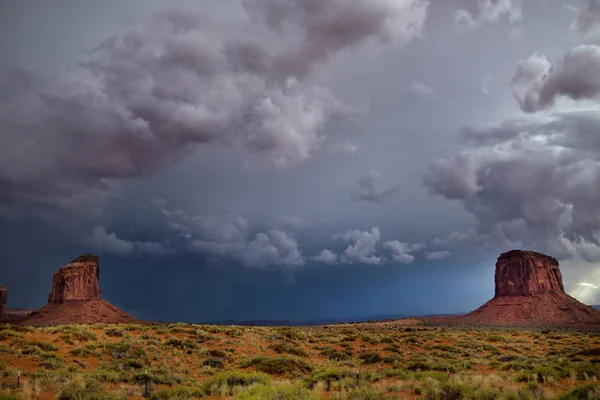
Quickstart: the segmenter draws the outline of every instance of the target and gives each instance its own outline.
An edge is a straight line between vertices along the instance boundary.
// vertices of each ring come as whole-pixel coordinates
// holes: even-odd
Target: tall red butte
[[[53,276],[52,285],[52,290],[48,297],[48,304],[44,307],[31,313],[29,317],[19,323],[33,326],[67,324],[120,323],[143,323],[135,318],[102,299],[102,295],[99,283],[100,270],[98,257],[89,254],[85,254],[59,269]]]
[[[476,310],[466,315],[450,318],[454,322],[469,324],[537,326],[547,325],[552,326],[572,326],[576,325],[585,326],[600,326],[600,311],[584,304],[565,293],[558,261],[552,257],[531,251],[515,250],[501,254],[496,263],[495,280],[495,296]]]

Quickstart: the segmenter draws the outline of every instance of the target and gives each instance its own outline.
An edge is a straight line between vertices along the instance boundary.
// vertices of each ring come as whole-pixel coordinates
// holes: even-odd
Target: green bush
[[[378,353],[372,352],[368,352],[370,353],[365,353],[360,355],[360,357],[365,365],[377,363],[383,361],[383,357]]]
[[[112,327],[105,330],[106,335],[112,337],[120,337],[124,336],[124,330],[116,327]]]
[[[560,398],[560,400],[596,400],[600,399],[600,386],[596,383],[590,383],[583,386],[574,389],[564,394]]]
[[[335,361],[343,361],[347,360],[351,358],[353,354],[351,351],[347,350],[340,350],[331,348],[327,348],[320,352],[321,356],[330,360]]]
[[[148,358],[147,354],[145,350],[139,346],[134,346],[133,344],[125,342],[121,342],[119,343],[107,343],[105,346],[105,352],[110,355],[115,359],[138,359],[147,360]]]
[[[9,338],[12,337],[19,337],[19,338],[24,336],[22,333],[14,331],[15,330],[6,329],[0,331],[0,340],[4,340]]]
[[[206,395],[233,395],[239,388],[248,387],[257,384],[270,384],[270,379],[267,375],[259,373],[255,374],[247,374],[239,372],[228,372],[212,376],[202,383],[202,392]]]
[[[297,329],[286,327],[282,327],[284,328],[277,328],[276,332],[285,337],[291,340],[303,340],[305,337],[304,333]]]
[[[45,360],[40,363],[40,366],[49,370],[57,370],[65,367],[66,363],[64,359],[59,355],[55,353],[45,353],[44,356]]]
[[[277,343],[277,344],[270,345],[269,348],[273,349],[276,353],[281,354],[289,354],[301,357],[306,357],[309,355],[303,349],[295,346],[291,346],[286,344],[281,343]]]
[[[258,371],[273,375],[293,375],[312,372],[312,366],[302,359],[284,356],[274,357],[257,356],[240,364],[242,368],[251,367],[255,367]]]
[[[237,400],[317,400],[318,398],[315,393],[301,386],[296,385],[294,386],[280,386],[256,385],[245,391],[238,394],[235,398]]]
[[[180,386],[172,388],[164,389],[160,389],[153,393],[150,398],[152,400],[182,400],[202,398],[205,395],[201,388],[196,387]]]
[[[380,393],[368,388],[359,388],[353,389],[348,391],[343,395],[338,396],[337,398],[342,398],[345,400],[385,400],[386,398],[384,394]]]
[[[169,346],[182,350],[188,350],[197,349],[198,345],[194,342],[187,338],[182,340],[174,337],[171,337],[173,338],[169,338],[164,344],[167,346]]]
[[[224,368],[224,363],[221,359],[212,357],[208,358],[203,361],[202,365],[207,366],[213,368],[220,369]]]
[[[89,380],[83,383],[73,381],[66,385],[60,392],[58,396],[58,400],[125,400],[128,398],[124,395],[114,395],[101,392],[100,388],[97,383]]]
[[[13,395],[6,394],[0,393],[0,400],[21,400],[21,398]]]
[[[326,383],[330,383],[335,381],[339,381],[345,378],[351,377],[355,377],[356,373],[348,369],[342,369],[333,368],[320,371],[315,373],[305,379],[305,384],[311,389],[315,387],[317,383],[322,382]]]

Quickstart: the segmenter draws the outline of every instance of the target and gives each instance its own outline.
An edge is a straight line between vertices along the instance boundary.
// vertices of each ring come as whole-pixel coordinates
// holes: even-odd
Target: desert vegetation
[[[318,399],[361,400],[377,399],[470,400],[587,400],[600,399],[600,337],[593,333],[544,330],[461,329],[457,327],[425,326],[415,320],[313,327],[256,327],[173,324],[141,325],[70,325],[42,328],[0,326],[0,399],[120,399],[149,397],[153,399]]]

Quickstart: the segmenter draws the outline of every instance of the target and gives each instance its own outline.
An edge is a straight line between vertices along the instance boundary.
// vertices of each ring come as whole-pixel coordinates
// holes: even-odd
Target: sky
[[[300,321],[469,312],[494,296],[494,264],[500,253],[519,248],[543,252],[559,259],[567,292],[586,304],[600,304],[600,0],[500,0],[290,0],[116,1],[62,0],[51,3],[25,0],[1,2],[0,30],[0,283],[9,288],[9,308],[38,308],[46,303],[53,272],[85,252],[100,256],[100,282],[105,299],[140,318],[169,321],[272,320]]]

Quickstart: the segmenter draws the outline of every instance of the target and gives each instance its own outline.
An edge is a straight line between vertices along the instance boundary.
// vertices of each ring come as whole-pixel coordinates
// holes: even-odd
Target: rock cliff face
[[[99,283],[99,258],[90,254],[86,254],[72,261],[58,270],[53,276],[52,290],[49,296],[48,303],[62,303],[70,301],[97,300],[102,299]]]
[[[513,250],[509,252],[501,254],[496,264],[495,279],[495,297],[508,296],[515,296],[519,295],[523,296],[532,295],[549,292],[564,292],[561,273],[559,269],[559,264],[556,259],[543,254],[530,251]]]
[[[141,324],[146,323],[135,318],[102,299],[101,290],[99,284],[99,258],[90,254],[86,254],[72,261],[58,270],[54,275],[52,283],[52,290],[49,296],[47,305],[41,309],[33,311],[17,322],[21,325],[36,326],[43,326],[69,324],[94,324],[98,323],[109,324]]]
[[[1,320],[4,315],[7,301],[7,288],[0,286],[0,318]]]
[[[565,293],[558,261],[546,255],[530,251],[513,250],[503,254],[497,259],[495,275],[495,297],[471,313],[462,316],[436,319],[431,322],[450,323],[472,325],[512,326],[575,326],[600,328],[600,311],[584,304]]]

